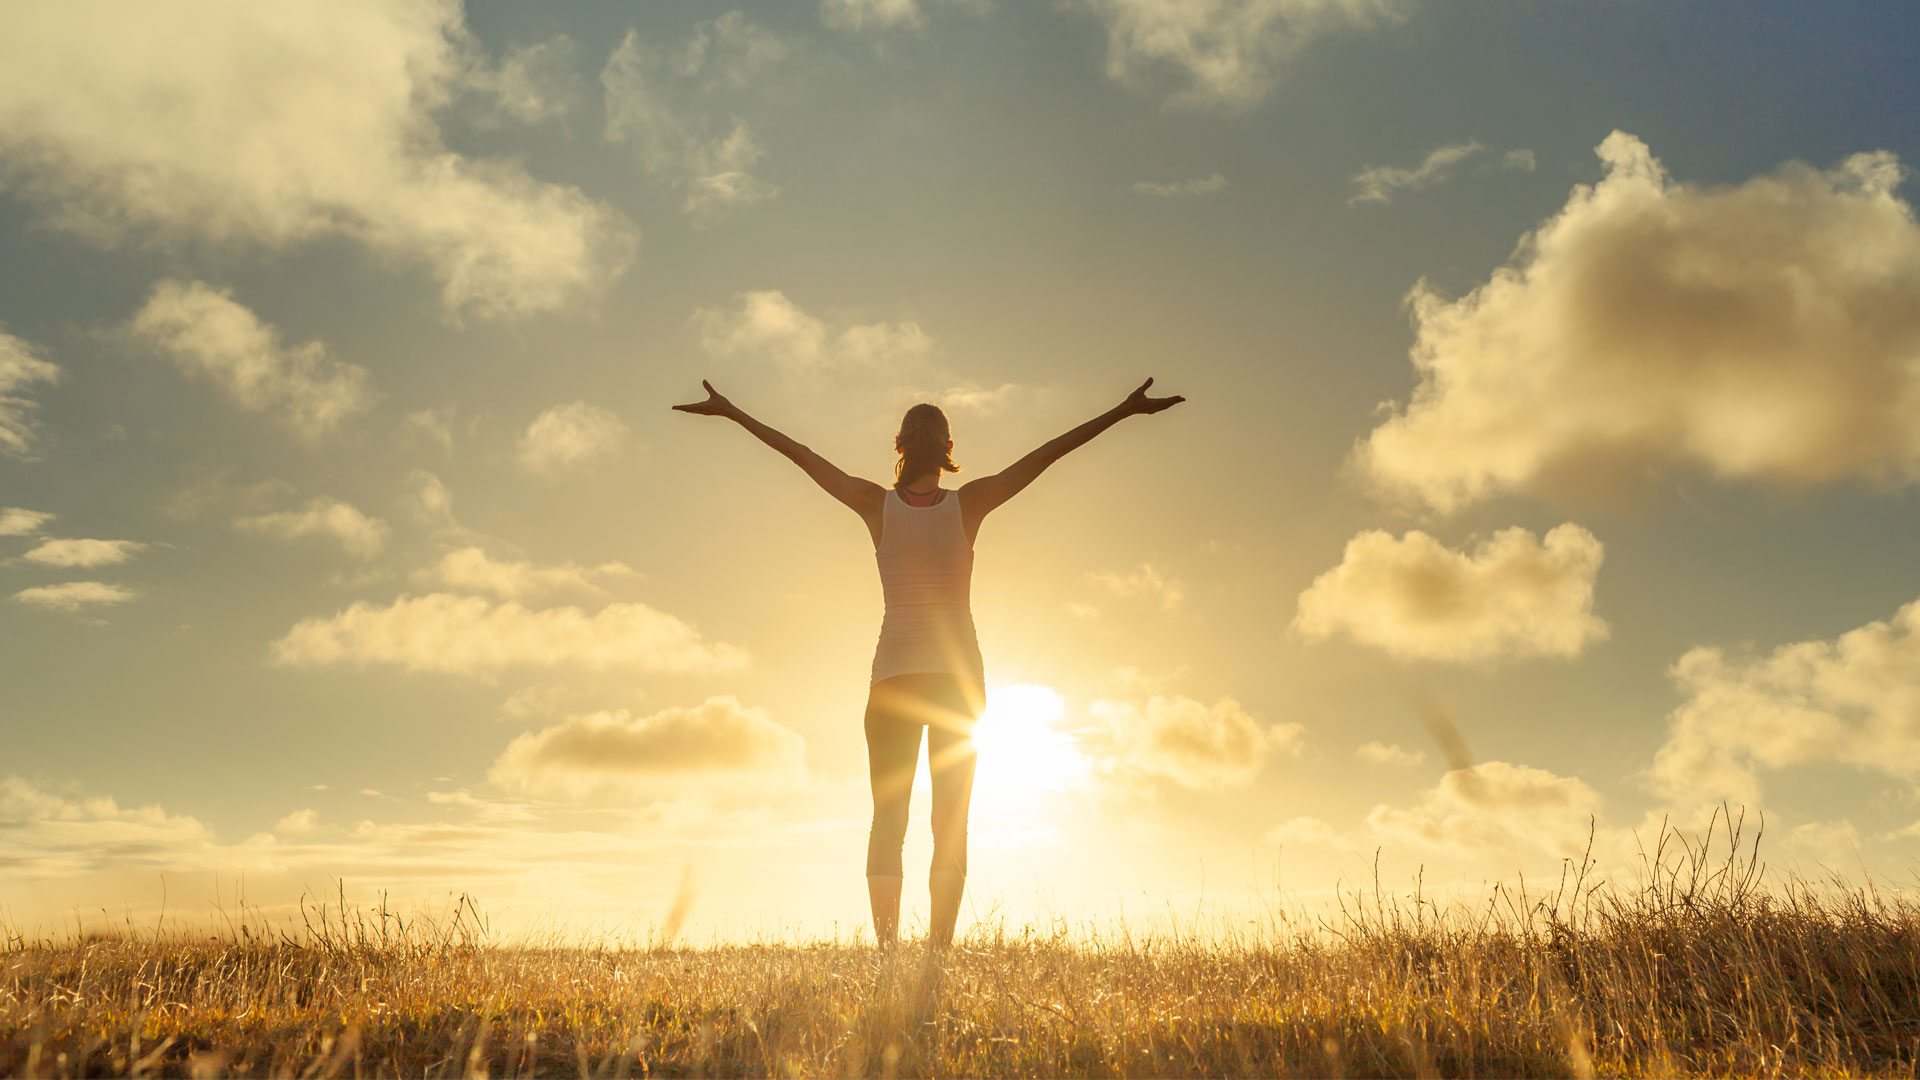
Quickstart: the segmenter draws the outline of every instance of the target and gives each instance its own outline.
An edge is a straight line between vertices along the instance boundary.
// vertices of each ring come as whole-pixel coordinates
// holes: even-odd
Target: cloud
[[[1548,532],[1543,542],[1519,526],[1501,530],[1469,552],[1451,550],[1429,535],[1414,529],[1398,540],[1385,531],[1365,530],[1348,542],[1340,565],[1323,573],[1300,595],[1293,627],[1308,638],[1325,639],[1340,633],[1399,657],[1458,662],[1534,656],[1573,657],[1609,635],[1607,623],[1592,614],[1594,582],[1604,554],[1602,544],[1582,527],[1568,522]]]
[[[612,412],[580,401],[548,408],[530,424],[519,440],[518,455],[521,466],[531,472],[551,474],[615,453],[624,443],[628,434],[627,426]]]
[[[932,340],[914,320],[833,327],[802,310],[778,290],[738,292],[735,309],[701,308],[694,316],[704,350],[714,357],[762,356],[794,372],[810,372],[924,358],[932,349]]]
[[[1179,606],[1185,596],[1185,585],[1177,579],[1167,576],[1152,564],[1142,563],[1138,568],[1126,574],[1105,571],[1088,573],[1087,580],[1118,597],[1143,597],[1157,600],[1164,611],[1171,611]]]
[[[555,308],[575,295],[595,292],[626,267],[635,233],[618,213],[569,186],[538,182],[511,159],[476,159],[446,149],[434,116],[468,85],[472,44],[458,4],[436,0],[310,7],[218,0],[189,7],[77,2],[0,7],[0,155],[7,184],[57,225],[109,243],[137,237],[283,248],[336,235],[431,268],[447,313],[512,318]]]
[[[1424,751],[1409,751],[1396,744],[1386,744],[1376,741],[1369,741],[1356,748],[1356,758],[1376,764],[1400,767],[1412,767],[1423,763],[1425,759]]]
[[[26,341],[0,330],[0,451],[18,458],[30,458],[37,438],[37,423],[34,416],[39,403],[23,392],[34,383],[56,383],[60,378],[59,366],[41,358]]]
[[[1197,198],[1217,193],[1229,187],[1228,181],[1217,171],[1207,177],[1168,182],[1139,181],[1132,185],[1132,191],[1138,194],[1163,198]]]
[[[1457,301],[1445,301],[1423,280],[1407,297],[1417,334],[1411,357],[1420,377],[1410,404],[1393,413],[1356,447],[1355,465],[1385,494],[1445,513],[1504,491],[1554,495],[1628,490],[1669,469],[1697,470],[1719,479],[1802,486],[1853,478],[1909,483],[1920,474],[1920,365],[1920,232],[1911,205],[1894,195],[1903,170],[1890,152],[1855,154],[1830,172],[1795,163],[1732,187],[1704,188],[1674,182],[1638,138],[1616,131],[1597,148],[1606,172],[1598,184],[1576,186],[1565,208],[1529,235],[1492,278]]]
[[[374,559],[383,549],[391,530],[384,520],[369,517],[352,505],[327,496],[311,499],[301,510],[275,512],[237,518],[233,522],[235,529],[290,539],[321,535],[337,540],[348,554],[361,559]]]
[[[71,568],[75,567],[86,568],[123,563],[149,545],[127,540],[69,539],[48,539],[24,554],[23,559],[40,565]]]
[[[1470,858],[1482,858],[1501,852],[1536,851],[1558,858],[1578,858],[1584,851],[1603,804],[1599,793],[1578,778],[1559,776],[1547,770],[1492,760],[1466,768],[1450,770],[1411,807],[1376,806],[1367,817],[1367,825],[1376,840],[1438,850]]]
[[[714,696],[696,708],[670,708],[639,718],[623,710],[582,716],[515,738],[490,768],[489,779],[506,790],[562,797],[618,793],[654,798],[686,790],[691,785],[729,784],[763,786],[805,779],[805,741],[798,733],[770,719],[764,709],[745,707],[733,696]]]
[[[52,520],[56,516],[50,513],[29,510],[22,508],[9,507],[0,509],[0,536],[22,536],[35,534],[47,522]]]
[[[1687,700],[1671,715],[1668,739],[1657,752],[1647,777],[1652,789],[1676,803],[1717,803],[1723,799],[1751,806],[1760,805],[1759,770],[1831,761],[1913,782],[1920,775],[1920,599],[1901,607],[1891,620],[1871,622],[1833,638],[1783,644],[1762,657],[1731,656],[1721,648],[1703,646],[1688,650],[1669,672]]]
[[[1388,203],[1396,190],[1417,190],[1443,182],[1451,176],[1455,165],[1488,149],[1475,139],[1463,142],[1444,145],[1431,151],[1415,169],[1381,166],[1368,167],[1353,177],[1352,182],[1357,191],[1347,200],[1349,206],[1367,202]],[[1532,150],[1519,149],[1505,152],[1494,167],[1501,171],[1534,171],[1536,164]]]
[[[132,600],[136,595],[134,591],[124,586],[93,581],[77,581],[29,588],[16,593],[11,597],[14,602],[51,611],[71,613],[87,608],[116,605]]]
[[[572,67],[577,49],[572,39],[562,33],[545,41],[511,48],[496,68],[478,70],[473,77],[479,89],[491,95],[500,114],[522,124],[533,125],[559,119],[571,109],[577,82]]]
[[[605,591],[593,578],[612,576],[637,576],[631,568],[617,562],[589,568],[570,562],[558,566],[540,567],[526,561],[503,561],[491,559],[482,548],[469,546],[446,553],[435,567],[415,576],[455,590],[490,593],[503,599],[518,600],[548,592],[569,589],[600,593]]]
[[[449,489],[435,474],[423,469],[415,469],[408,475],[408,483],[412,490],[412,501],[415,514],[420,520],[438,529],[452,530],[459,528],[453,513],[453,497]]]
[[[890,28],[902,26],[917,27],[924,23],[926,16],[919,0],[821,0],[820,17],[826,25],[838,28],[856,30]]]
[[[317,442],[351,416],[368,408],[374,396],[370,375],[364,368],[328,358],[324,346],[318,341],[291,348],[281,345],[277,331],[231,298],[230,293],[201,283],[166,280],[156,285],[146,305],[134,317],[129,327],[134,335],[167,354],[184,370],[213,379],[233,402],[248,412],[267,413],[308,442]]]
[[[748,204],[773,197],[779,189],[752,174],[762,154],[749,123],[719,106],[728,101],[738,104],[739,94],[785,58],[791,46],[737,10],[699,24],[690,38],[674,49],[647,43],[631,30],[610,57],[600,76],[605,92],[606,140],[634,144],[646,173],[684,191],[683,212],[703,218],[730,206]]]
[[[483,598],[434,593],[416,597],[403,595],[385,606],[361,601],[332,616],[303,619],[270,646],[274,663],[289,666],[396,664],[410,671],[471,675],[511,667],[576,667],[592,670],[638,670],[675,673],[709,673],[742,669],[747,663],[747,653],[734,645],[705,641],[691,624],[641,603],[614,603],[591,615],[574,606],[532,610],[512,602],[497,605]]]
[[[1363,29],[1397,20],[1408,5],[1400,0],[1084,0],[1107,26],[1107,73],[1112,79],[1139,84],[1147,71],[1172,69],[1184,83],[1169,101],[1170,105],[1242,110],[1260,103],[1274,87],[1284,66],[1313,38],[1338,30]]]
[[[1105,700],[1093,702],[1088,711],[1101,727],[1083,745],[1119,769],[1165,778],[1188,788],[1244,786],[1256,776],[1273,753],[1298,754],[1303,744],[1304,728],[1298,724],[1263,725],[1228,696],[1210,707],[1190,697],[1154,695],[1141,708],[1130,702]]]

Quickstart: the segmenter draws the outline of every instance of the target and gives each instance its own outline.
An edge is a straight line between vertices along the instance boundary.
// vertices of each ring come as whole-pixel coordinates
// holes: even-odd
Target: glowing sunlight
[[[1062,791],[1085,780],[1089,764],[1076,747],[1074,737],[1057,727],[1064,713],[1064,698],[1052,689],[1041,685],[1021,684],[993,689],[974,731],[979,756],[975,803],[979,811],[991,812],[990,807],[1023,804],[1044,793]]]

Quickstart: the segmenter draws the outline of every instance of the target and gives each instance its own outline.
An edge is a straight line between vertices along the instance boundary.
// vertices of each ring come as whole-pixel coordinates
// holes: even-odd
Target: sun
[[[1063,697],[1047,686],[1020,683],[990,690],[985,708],[973,732],[978,755],[975,789],[991,795],[996,802],[1022,801],[1075,786],[1086,778],[1089,764],[1076,748],[1074,738],[1057,727],[1065,711]]]

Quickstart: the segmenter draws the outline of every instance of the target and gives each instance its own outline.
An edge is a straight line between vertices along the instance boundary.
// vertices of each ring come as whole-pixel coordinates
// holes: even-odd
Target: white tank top
[[[885,613],[872,668],[873,682],[907,673],[949,673],[983,685],[984,668],[970,612],[970,586],[973,552],[963,526],[958,491],[948,490],[939,502],[927,507],[913,507],[894,489],[889,489],[884,504],[881,537],[876,553],[885,602]]]

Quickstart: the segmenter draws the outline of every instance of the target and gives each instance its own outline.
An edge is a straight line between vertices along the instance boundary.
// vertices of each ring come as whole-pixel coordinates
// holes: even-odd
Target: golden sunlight
[[[987,798],[976,797],[976,805],[1024,801],[1045,793],[1061,791],[1086,779],[1088,763],[1076,748],[1073,737],[1057,728],[1064,713],[1064,698],[1048,686],[1019,684],[992,689],[973,734],[979,757],[975,788]]]

